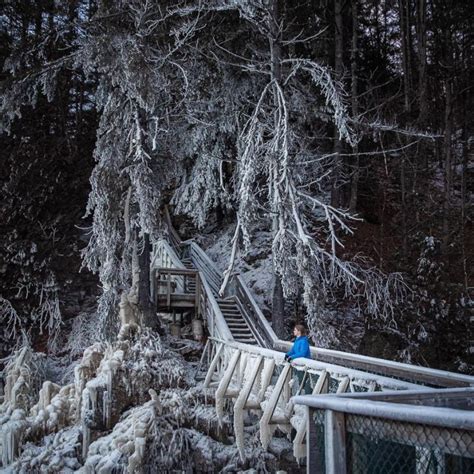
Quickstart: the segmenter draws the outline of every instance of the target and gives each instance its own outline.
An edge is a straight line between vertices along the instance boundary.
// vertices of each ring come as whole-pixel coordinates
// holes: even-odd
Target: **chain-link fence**
[[[346,454],[348,472],[354,473],[382,473],[391,474],[414,473],[450,473],[454,474],[463,473],[474,473],[474,433],[466,430],[439,427],[357,415],[347,415],[345,419],[346,425]]]
[[[391,403],[388,397],[380,403],[369,394],[348,394],[341,396],[302,397],[297,403],[304,399],[310,410],[310,428],[307,434],[308,472],[314,473],[389,474],[474,474],[474,415],[468,407],[471,402],[461,403],[460,398],[456,398],[457,408],[434,406],[428,404],[434,400],[439,404],[439,398],[444,397],[443,391],[436,391],[436,395],[426,403],[426,400],[417,400],[418,404],[406,402],[407,400]],[[474,393],[473,389],[465,392],[471,401]],[[464,405],[465,409],[458,408]]]
[[[345,444],[344,448],[346,472],[354,474],[474,474],[474,432],[468,430],[438,427],[421,424],[396,421],[376,417],[348,414],[345,417]],[[325,410],[315,410],[313,416],[315,427],[312,440],[315,463],[312,464],[312,473],[326,473],[326,441]]]

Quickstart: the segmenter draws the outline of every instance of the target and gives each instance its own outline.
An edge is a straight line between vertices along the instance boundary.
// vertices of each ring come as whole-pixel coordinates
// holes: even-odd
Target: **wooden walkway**
[[[474,377],[359,355],[311,347],[312,359],[299,358],[290,364],[284,361],[284,353],[290,348],[290,343],[278,339],[256,303],[250,291],[240,276],[233,275],[223,295],[218,294],[224,278],[201,247],[192,241],[182,242],[169,222],[169,238],[154,243],[151,271],[153,297],[158,311],[192,311],[204,321],[209,337],[197,371],[202,370],[203,389],[214,391],[218,419],[223,423],[225,410],[230,402],[236,443],[242,458],[246,457],[244,438],[245,414],[250,410],[258,414],[261,444],[267,449],[277,429],[280,433],[292,433],[293,453],[297,460],[306,456],[306,436],[308,424],[308,411],[292,402],[292,396],[409,390],[431,390],[448,387],[474,387]]]

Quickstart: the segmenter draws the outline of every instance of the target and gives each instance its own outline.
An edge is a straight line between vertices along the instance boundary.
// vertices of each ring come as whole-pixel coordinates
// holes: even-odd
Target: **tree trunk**
[[[334,4],[335,26],[335,48],[334,59],[336,80],[341,81],[343,74],[343,31],[342,0],[335,0]],[[342,145],[337,127],[334,127],[334,170],[333,183],[331,193],[331,204],[335,207],[340,207],[342,202],[341,191],[342,160],[341,159],[340,154],[342,150]]]
[[[418,64],[419,68],[418,85],[419,107],[419,123],[423,125],[426,121],[428,112],[427,93],[427,79],[426,74],[427,56],[426,33],[426,0],[417,0],[417,18],[416,25],[418,49]]]
[[[409,18],[407,14],[409,10],[407,3],[411,0],[399,0],[400,31],[402,50],[402,64],[403,70],[404,92],[404,108],[405,112],[410,112],[411,105],[410,102],[410,52],[409,29]]]
[[[273,290],[272,301],[272,327],[276,335],[280,338],[286,338],[287,336],[285,329],[285,303],[281,278],[278,274],[275,274],[275,278]]]
[[[444,169],[444,194],[443,217],[443,252],[446,253],[450,239],[449,218],[451,206],[452,173],[452,127],[453,123],[452,104],[452,82],[448,80],[445,86],[445,122],[444,145],[445,164]]]
[[[272,79],[281,85],[281,51],[279,26],[280,22],[280,11],[279,0],[273,0],[272,7],[273,22],[272,23],[272,37],[270,42],[271,58],[271,67]],[[284,310],[284,297],[281,276],[275,272],[274,277],[274,284],[272,294],[272,320],[273,328],[278,337],[285,337],[284,330],[284,321],[285,317]],[[273,216],[272,226],[273,236],[278,231],[279,219],[278,215]],[[277,107],[277,99],[275,95],[274,102],[275,107]],[[276,180],[274,177],[272,181],[276,187]],[[275,194],[275,189],[271,191]]]
[[[138,255],[139,271],[138,296],[138,306],[143,319],[142,324],[146,326],[153,327],[155,326],[156,315],[154,313],[151,301],[150,270],[150,244],[149,235],[145,234],[143,238],[143,247],[142,252]]]
[[[402,231],[402,250],[403,258],[406,258],[408,249],[407,248],[407,214],[406,191],[406,174],[405,172],[406,158],[404,154],[401,159],[400,177],[401,187],[401,197]]]
[[[358,43],[358,21],[357,0],[351,0],[352,22],[351,60],[351,97],[352,115],[355,120],[358,114],[358,102],[357,65]],[[354,213],[357,208],[357,200],[359,177],[359,166],[358,145],[356,144],[353,148],[354,155],[352,166],[351,181],[350,198],[349,207],[350,211]]]

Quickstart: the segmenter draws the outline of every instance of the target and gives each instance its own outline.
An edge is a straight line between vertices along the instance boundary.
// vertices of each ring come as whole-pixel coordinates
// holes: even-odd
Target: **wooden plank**
[[[234,405],[234,429],[236,441],[242,460],[244,456],[243,449],[244,438],[243,413],[246,403],[259,373],[260,373],[264,360],[262,356],[258,356],[247,381],[244,385],[238,396]]]
[[[201,286],[199,273],[197,273],[196,276],[196,282],[195,299],[196,313],[196,315],[198,319],[201,315],[200,306],[200,302]]]
[[[204,360],[209,349],[209,346],[211,343],[209,339],[206,342],[204,347],[198,364],[195,370],[193,378],[196,379],[197,375],[199,372],[204,362]]]
[[[340,381],[338,388],[336,393],[338,394],[346,392],[348,387],[350,383],[350,378],[346,376],[345,378]]]
[[[332,410],[326,410],[325,417],[325,450],[326,472],[328,474],[346,474],[347,470],[346,451],[346,439],[345,418],[345,414],[340,412],[336,412]]]
[[[216,391],[216,409],[219,413],[219,408],[217,405],[219,398],[223,398],[225,395],[232,378],[234,372],[236,367],[239,362],[242,351],[236,350],[233,354],[225,371],[222,379],[220,382],[218,387]]]
[[[169,307],[171,306],[171,279],[169,275],[168,274],[167,287],[167,297],[166,302],[167,302],[166,306]]]

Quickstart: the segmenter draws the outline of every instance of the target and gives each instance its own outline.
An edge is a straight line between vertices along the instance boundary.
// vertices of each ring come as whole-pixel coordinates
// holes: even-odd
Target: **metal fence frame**
[[[314,396],[308,395],[296,396],[292,399],[294,403],[306,406],[307,412],[307,437],[306,442],[307,458],[307,472],[313,474],[321,471],[321,463],[318,458],[321,454],[321,447],[317,448],[317,429],[314,419],[315,412],[324,412],[324,451],[325,472],[329,474],[344,474],[348,472],[346,441],[347,434],[346,425],[346,417],[353,415],[374,418],[389,422],[405,422],[421,426],[426,425],[441,429],[461,430],[467,433],[471,432],[474,440],[474,387],[453,389],[392,391],[369,393],[350,393]]]

